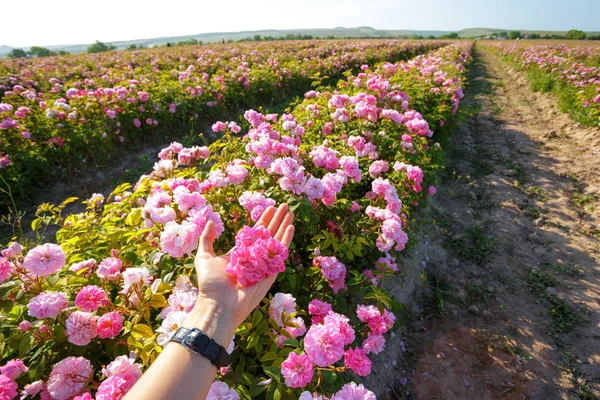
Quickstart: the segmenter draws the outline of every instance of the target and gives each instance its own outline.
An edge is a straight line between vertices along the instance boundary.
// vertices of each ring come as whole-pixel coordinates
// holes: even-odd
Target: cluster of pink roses
[[[267,229],[261,226],[253,228],[245,226],[237,234],[235,240],[235,247],[232,249],[230,261],[225,270],[229,273],[235,275],[239,283],[243,286],[248,286],[260,281],[268,275],[277,274],[285,270],[285,261],[288,255],[288,249],[277,240],[272,237]]]

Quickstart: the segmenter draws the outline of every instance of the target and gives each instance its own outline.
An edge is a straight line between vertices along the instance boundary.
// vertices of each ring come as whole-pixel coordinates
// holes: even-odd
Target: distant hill
[[[527,33],[531,34],[535,33],[541,35],[565,35],[568,31],[550,31],[538,30],[516,29],[505,29],[483,28],[470,28],[466,29],[463,29],[457,32],[461,38],[473,38],[477,37],[488,36],[494,33],[503,32],[518,31],[522,33]],[[600,35],[600,32],[586,32],[587,35],[592,36],[596,36]]]
[[[0,55],[10,52],[13,48],[14,47],[4,45],[0,45]]]
[[[194,39],[207,43],[233,40],[234,41],[259,35],[263,37],[268,36],[279,38],[284,38],[288,35],[308,35],[316,37],[353,38],[387,37],[392,38],[409,38],[417,35],[425,37],[430,36],[439,37],[454,31],[424,30],[380,30],[366,26],[350,28],[342,27],[317,29],[260,30],[256,31],[226,32],[200,33],[202,34],[120,41],[110,43],[120,49],[124,49],[131,45],[141,45],[147,47],[161,46],[172,43]],[[471,38],[489,35],[495,32],[510,31],[506,29],[482,28],[467,28],[457,32],[461,38]],[[68,45],[62,45],[44,46],[55,51],[63,50],[73,53],[81,53],[86,51],[89,44],[72,44]],[[543,31],[521,30],[521,32],[544,34],[565,34],[567,31]],[[3,44],[0,48],[0,57],[4,56],[14,48]],[[600,35],[600,32],[587,32],[591,35]],[[28,50],[27,46],[24,50]]]

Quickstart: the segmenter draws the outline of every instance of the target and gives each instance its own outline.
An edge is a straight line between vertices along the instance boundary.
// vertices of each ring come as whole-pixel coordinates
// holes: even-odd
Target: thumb
[[[204,253],[208,253],[212,256],[214,256],[213,247],[214,242],[216,237],[216,227],[212,221],[208,221],[204,228],[204,229],[199,239],[198,250],[198,255]]]

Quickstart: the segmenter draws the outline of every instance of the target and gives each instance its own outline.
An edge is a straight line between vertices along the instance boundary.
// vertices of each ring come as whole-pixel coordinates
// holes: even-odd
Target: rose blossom
[[[293,388],[300,388],[305,386],[312,381],[314,371],[314,366],[309,357],[305,354],[299,355],[294,352],[291,352],[286,360],[281,365],[281,373],[284,377],[286,386]]]
[[[28,396],[34,396],[44,389],[44,385],[43,381],[39,380],[34,382],[30,384],[25,384],[24,389],[21,393],[21,399],[23,399],[27,397]]]
[[[0,283],[8,279],[11,275],[13,271],[13,267],[11,263],[6,259],[2,257],[0,257]]]
[[[120,275],[120,271],[122,267],[122,262],[119,258],[115,257],[110,257],[103,259],[98,266],[96,273],[98,277],[110,280],[113,280]]]
[[[376,400],[376,397],[374,393],[365,388],[362,384],[358,385],[353,382],[345,384],[337,393],[335,393],[331,400]]]
[[[362,344],[362,348],[365,350],[366,354],[371,354],[369,353],[378,354],[384,350],[385,344],[385,339],[382,334],[377,334],[369,333],[367,337]]]
[[[17,242],[13,242],[5,249],[1,251],[2,256],[6,258],[11,258],[21,254],[22,252],[22,246]]]
[[[31,299],[28,305],[28,315],[39,319],[50,318],[56,318],[68,305],[67,297],[65,293],[59,292],[43,292]]]
[[[58,271],[66,264],[66,255],[59,245],[47,243],[46,244],[38,246],[29,251],[23,262],[23,267],[32,273],[39,276],[46,276]]]
[[[296,300],[291,294],[287,293],[276,293],[271,301],[269,305],[269,314],[281,327],[283,324],[281,317],[282,313],[284,313],[289,316],[292,313],[296,311]]]
[[[98,388],[96,395],[96,400],[121,400],[132,387],[138,381],[139,377],[135,375],[127,373],[123,373],[114,375],[103,381]]]
[[[110,377],[119,374],[130,374],[136,376],[137,378],[141,377],[142,373],[140,364],[135,363],[135,359],[126,355],[122,355],[115,358],[115,360],[108,364],[106,368],[102,369],[102,374],[107,377]]]
[[[370,374],[371,370],[371,361],[368,357],[363,349],[357,348],[353,349],[349,348],[344,354],[344,365],[352,370],[356,374],[360,376],[366,376]]]
[[[84,384],[91,378],[92,372],[92,367],[89,361],[82,357],[68,357],[58,362],[53,368],[47,382],[47,389],[52,398],[59,400],[65,400],[78,394],[82,391]]]
[[[197,247],[200,234],[195,224],[188,221],[183,221],[181,224],[171,221],[166,224],[164,229],[160,236],[161,250],[162,251],[174,257],[179,258],[185,255],[191,255],[192,253]]]
[[[340,333],[332,326],[324,324],[311,325],[311,327],[305,337],[305,351],[309,358],[317,365],[321,367],[326,367],[331,365],[341,359],[344,353],[344,344]]]
[[[79,346],[84,346],[90,343],[93,338],[97,336],[97,323],[96,316],[90,313],[78,311],[74,311],[68,318],[66,322],[66,331],[69,342]]]
[[[0,374],[0,400],[9,400],[13,399],[17,397],[17,392],[18,386],[16,382],[8,377]]]
[[[223,382],[219,381],[214,381],[211,386],[206,398],[206,400],[239,400],[239,396],[235,390],[229,388],[227,384]]]
[[[271,237],[269,231],[262,226],[253,228],[246,226],[236,234],[236,244],[232,251],[231,258],[226,270],[230,274],[235,275],[242,286],[249,286],[261,280],[268,274],[275,274],[285,270],[285,260],[288,255],[288,249],[277,240]]]
[[[312,315],[312,323],[315,324],[323,323],[325,315],[332,310],[332,306],[328,303],[317,299],[314,299],[309,302],[308,309],[310,315]]]
[[[4,366],[0,367],[0,371],[2,375],[7,377],[15,381],[22,373],[28,372],[28,369],[23,363],[20,359],[14,359],[7,362]]]
[[[108,306],[110,304],[107,293],[102,289],[97,286],[93,285],[89,285],[84,287],[80,290],[76,296],[75,301],[75,305],[84,311],[88,312],[95,311],[99,308]]]
[[[97,322],[97,333],[100,338],[112,338],[118,335],[123,327],[123,322],[124,318],[117,312],[110,312],[100,317]]]

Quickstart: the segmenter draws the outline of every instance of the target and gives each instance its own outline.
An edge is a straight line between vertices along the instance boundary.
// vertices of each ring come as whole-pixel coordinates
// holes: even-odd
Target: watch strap
[[[220,345],[206,335],[206,333],[197,328],[179,328],[170,340],[179,343],[188,350],[196,354],[200,354],[208,359],[213,364],[218,367],[223,367],[229,365],[229,357],[224,347]]]

